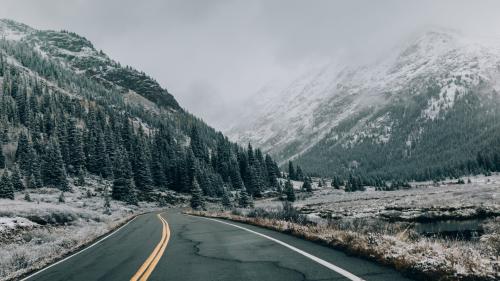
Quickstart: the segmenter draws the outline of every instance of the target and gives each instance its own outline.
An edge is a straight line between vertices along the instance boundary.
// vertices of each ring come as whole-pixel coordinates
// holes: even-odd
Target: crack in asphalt
[[[177,233],[180,239],[189,243],[193,244],[194,254],[199,257],[214,260],[237,263],[242,264],[270,264],[276,268],[281,269],[292,272],[299,275],[302,281],[316,281],[339,280],[346,280],[343,277],[335,278],[307,279],[306,274],[296,269],[290,268],[285,266],[278,261],[245,261],[234,258],[227,258],[216,256],[203,255],[201,252],[200,246],[204,241],[197,241],[190,238],[186,237],[186,233],[188,230],[189,225],[185,223]],[[202,233],[193,233],[196,234],[204,234],[213,233],[215,232],[206,232]],[[220,232],[227,232],[225,231],[217,231],[214,233]],[[239,230],[234,230],[235,233]]]

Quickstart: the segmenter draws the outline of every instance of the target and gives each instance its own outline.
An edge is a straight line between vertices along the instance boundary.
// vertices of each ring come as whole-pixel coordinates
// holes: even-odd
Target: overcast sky
[[[500,1],[416,0],[357,1],[311,0],[296,1],[290,0],[243,0],[239,1],[213,0],[144,0],[0,0],[0,18],[10,18],[40,29],[70,30],[87,37],[97,49],[102,49],[111,57],[124,64],[131,65],[153,76],[177,98],[183,107],[203,118],[218,129],[222,129],[239,109],[238,105],[270,80],[289,76],[305,65],[339,56],[349,60],[362,60],[375,56],[414,32],[434,26],[439,26],[488,35],[500,35]]]

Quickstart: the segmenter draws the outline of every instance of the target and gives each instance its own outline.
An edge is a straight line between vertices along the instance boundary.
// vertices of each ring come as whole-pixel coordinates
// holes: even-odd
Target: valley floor
[[[342,249],[352,254],[362,256],[396,268],[419,280],[500,280],[500,176],[496,175],[489,177],[472,177],[470,183],[456,184],[451,181],[438,184],[430,183],[413,183],[410,189],[394,191],[370,191],[349,193],[329,187],[321,188],[316,187],[313,193],[297,192],[297,200],[292,208],[273,198],[255,201],[256,208],[251,210],[237,209],[230,211],[212,211],[197,213],[201,215],[228,219],[262,226]]]

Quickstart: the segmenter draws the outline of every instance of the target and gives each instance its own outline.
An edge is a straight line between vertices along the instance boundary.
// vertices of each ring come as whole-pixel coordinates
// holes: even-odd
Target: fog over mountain
[[[83,35],[95,43],[96,48],[102,49],[123,63],[131,65],[152,75],[175,96],[186,109],[202,117],[209,123],[220,129],[226,130],[250,97],[270,81],[284,79],[326,60],[342,60],[351,63],[365,63],[390,50],[409,36],[433,26],[455,29],[470,35],[491,35],[500,34],[500,19],[496,15],[500,5],[498,1],[317,1],[312,5],[305,1],[148,1],[148,5],[138,5],[137,1],[96,1],[69,1],[59,0],[37,1],[1,0],[0,17],[14,19],[40,29],[66,29]]]

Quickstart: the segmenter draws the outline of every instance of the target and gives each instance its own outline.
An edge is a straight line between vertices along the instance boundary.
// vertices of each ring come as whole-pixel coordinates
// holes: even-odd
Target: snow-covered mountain
[[[477,98],[480,102],[474,112],[490,112],[481,106],[491,106],[500,100],[495,96],[500,86],[500,40],[489,38],[471,38],[454,31],[436,29],[419,34],[397,47],[389,54],[372,63],[360,66],[343,65],[338,63],[326,63],[310,70],[284,86],[268,86],[254,96],[260,102],[250,110],[250,114],[228,132],[231,137],[241,142],[251,142],[276,156],[282,161],[293,159],[308,165],[310,171],[328,173],[352,171],[353,167],[375,172],[384,167],[383,163],[377,165],[371,162],[381,157],[374,158],[375,151],[383,150],[386,154],[384,161],[408,161],[413,152],[428,141],[432,142],[430,126],[444,126],[452,109],[464,111],[456,106],[461,102],[471,103],[470,98]],[[462,152],[470,158],[472,151]],[[364,151],[369,145],[374,152]],[[456,161],[465,161],[465,156]]]
[[[179,105],[172,95],[165,89],[160,86],[159,83],[144,73],[127,66],[122,66],[117,62],[109,58],[106,54],[101,51],[96,50],[91,42],[85,38],[73,32],[46,30],[38,30],[21,23],[6,19],[0,19],[0,38],[6,39],[7,41],[22,42],[28,45],[46,58],[56,60],[72,71],[91,77],[111,88],[118,88],[123,91],[127,99],[137,103],[138,102],[148,106],[153,106],[157,105],[161,107],[176,110],[180,109]]]

